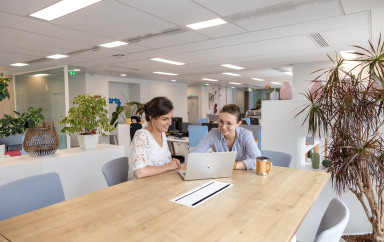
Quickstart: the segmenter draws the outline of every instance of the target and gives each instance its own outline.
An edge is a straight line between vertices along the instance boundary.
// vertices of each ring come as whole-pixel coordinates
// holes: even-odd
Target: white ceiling
[[[228,82],[240,82],[245,87],[263,87],[269,81],[290,81],[291,77],[273,69],[279,68],[290,72],[294,63],[322,61],[327,60],[327,53],[332,54],[338,51],[352,49],[352,45],[368,46],[367,40],[374,39],[383,30],[384,0],[294,0],[290,1],[274,0],[105,0],[70,14],[51,21],[44,21],[27,16],[58,1],[59,0],[0,0],[0,71],[10,75],[46,69],[68,64],[68,65],[80,67],[84,72],[110,76],[119,76],[123,73],[130,77],[164,81],[175,79],[179,82],[186,82],[190,85],[202,85],[201,78],[218,79],[221,86],[231,86]],[[221,17],[229,24],[198,30],[191,30],[184,25]],[[128,45],[110,49],[101,47],[97,45],[117,40],[128,41]],[[187,63],[186,65],[178,66],[151,61],[155,57]],[[316,33],[320,34],[329,46],[319,47],[310,36]],[[47,59],[46,56],[59,53],[68,55],[71,57],[58,60]],[[233,64],[246,68],[239,71],[222,67],[221,64]],[[153,75],[154,71],[178,73],[176,77]],[[19,62],[31,63],[24,67],[12,67],[8,65]],[[241,77],[226,76],[221,72],[241,73]],[[253,81],[253,77],[262,78],[267,82]],[[125,55],[122,57],[114,57],[114,55]]]

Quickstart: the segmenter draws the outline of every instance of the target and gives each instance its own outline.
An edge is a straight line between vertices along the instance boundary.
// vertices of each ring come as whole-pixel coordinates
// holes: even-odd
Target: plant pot
[[[270,100],[278,100],[279,98],[279,93],[275,91],[272,91],[270,94]]]
[[[126,118],[125,121],[126,124],[131,124],[132,123],[131,118]]]
[[[96,148],[96,147],[98,143],[98,135],[96,134],[92,135],[78,135],[78,139],[80,147],[80,148],[87,149],[91,149]]]
[[[1,164],[4,157],[5,149],[5,145],[1,144],[0,145],[0,164]]]
[[[318,81],[314,81],[312,86],[310,90],[310,93],[315,96],[315,99],[318,99],[320,97],[320,93],[323,88],[324,88],[324,84],[323,81],[317,80]]]
[[[280,90],[280,96],[282,100],[289,100],[293,99],[294,94],[294,90],[291,82],[283,82],[283,84]]]

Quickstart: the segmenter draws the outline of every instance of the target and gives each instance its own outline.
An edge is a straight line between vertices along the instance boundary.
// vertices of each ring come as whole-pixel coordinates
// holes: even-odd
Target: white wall
[[[136,83],[140,85],[140,102],[144,103],[157,96],[164,96],[170,99],[173,103],[175,108],[174,111],[174,116],[181,117],[187,121],[187,83],[177,83],[163,82],[150,80],[136,79],[130,78],[114,77],[95,75],[88,74],[86,77],[86,92],[95,95],[100,95],[108,100],[109,96],[109,82],[132,83]]]
[[[244,97],[245,99],[244,94],[244,90],[235,88],[234,91],[234,99],[233,97],[234,102],[233,103],[239,106],[240,109],[243,114],[246,110],[244,112]]]

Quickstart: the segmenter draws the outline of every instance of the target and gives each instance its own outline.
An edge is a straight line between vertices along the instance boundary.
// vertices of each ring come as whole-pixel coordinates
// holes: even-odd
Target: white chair
[[[330,203],[322,218],[322,219],[315,237],[315,242],[339,242],[340,239],[348,222],[349,218],[349,210],[347,206],[338,198],[334,198]]]

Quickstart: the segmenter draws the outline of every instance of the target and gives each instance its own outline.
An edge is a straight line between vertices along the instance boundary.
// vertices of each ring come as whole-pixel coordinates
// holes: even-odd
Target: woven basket
[[[33,157],[38,157],[45,156],[54,155],[57,150],[59,146],[59,139],[53,121],[49,122],[42,121],[42,128],[37,125],[32,129],[27,130],[23,144],[24,149],[29,156]]]

